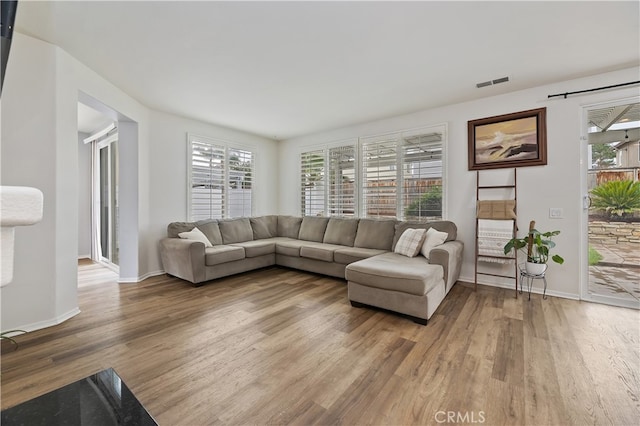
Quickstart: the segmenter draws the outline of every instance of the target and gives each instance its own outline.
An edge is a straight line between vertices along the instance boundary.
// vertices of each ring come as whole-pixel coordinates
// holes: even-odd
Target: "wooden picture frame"
[[[477,170],[547,165],[546,134],[546,107],[503,115],[468,121],[468,170]]]

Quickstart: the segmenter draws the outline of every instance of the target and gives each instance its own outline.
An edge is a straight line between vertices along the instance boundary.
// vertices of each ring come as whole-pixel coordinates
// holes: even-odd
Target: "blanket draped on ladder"
[[[505,256],[503,249],[505,245],[513,236],[513,221],[509,220],[478,219],[478,260],[483,262],[507,264],[513,261],[513,259],[500,259],[484,256]]]

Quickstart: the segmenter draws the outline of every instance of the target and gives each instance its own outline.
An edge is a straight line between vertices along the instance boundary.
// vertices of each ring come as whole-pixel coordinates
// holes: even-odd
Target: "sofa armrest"
[[[191,282],[195,284],[205,281],[205,247],[204,243],[197,241],[175,238],[164,238],[159,243],[161,258],[164,269],[166,273]]]
[[[442,266],[444,270],[444,274],[445,288],[447,293],[458,279],[460,274],[462,263],[462,258],[464,243],[459,240],[447,242],[431,250],[429,257],[429,262],[432,264],[437,264]]]

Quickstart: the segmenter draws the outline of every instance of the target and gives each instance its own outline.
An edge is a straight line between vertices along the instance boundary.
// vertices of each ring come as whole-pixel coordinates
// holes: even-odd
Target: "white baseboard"
[[[165,271],[161,270],[159,271],[155,271],[144,274],[138,277],[122,277],[118,279],[119,284],[120,283],[137,283],[151,277],[160,275],[165,274]]]
[[[91,255],[90,254],[86,254],[84,255],[78,255],[78,260],[87,259],[91,259]]]
[[[80,309],[77,307],[67,312],[50,320],[46,320],[24,325],[16,327],[12,327],[12,329],[16,329],[23,330],[29,332],[38,330],[46,328],[60,324],[73,317],[80,313]]]
[[[581,300],[579,295],[570,293],[556,291],[547,289],[546,295],[550,296],[574,300]],[[516,290],[515,289],[513,284],[491,283],[484,281],[479,280],[477,284],[492,287]],[[460,276],[458,280],[464,282],[473,284],[474,281],[473,277],[464,277]],[[531,294],[543,294],[543,288],[535,286],[531,290]]]

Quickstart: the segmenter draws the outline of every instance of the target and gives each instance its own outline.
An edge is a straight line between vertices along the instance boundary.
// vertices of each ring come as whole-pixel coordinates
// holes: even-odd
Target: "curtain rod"
[[[569,95],[578,94],[597,91],[615,88],[627,86],[631,85],[640,84],[640,81],[633,81],[630,82],[613,85],[596,88],[578,91],[568,92],[558,94],[548,95],[548,98],[558,97],[563,96],[565,100]]]

